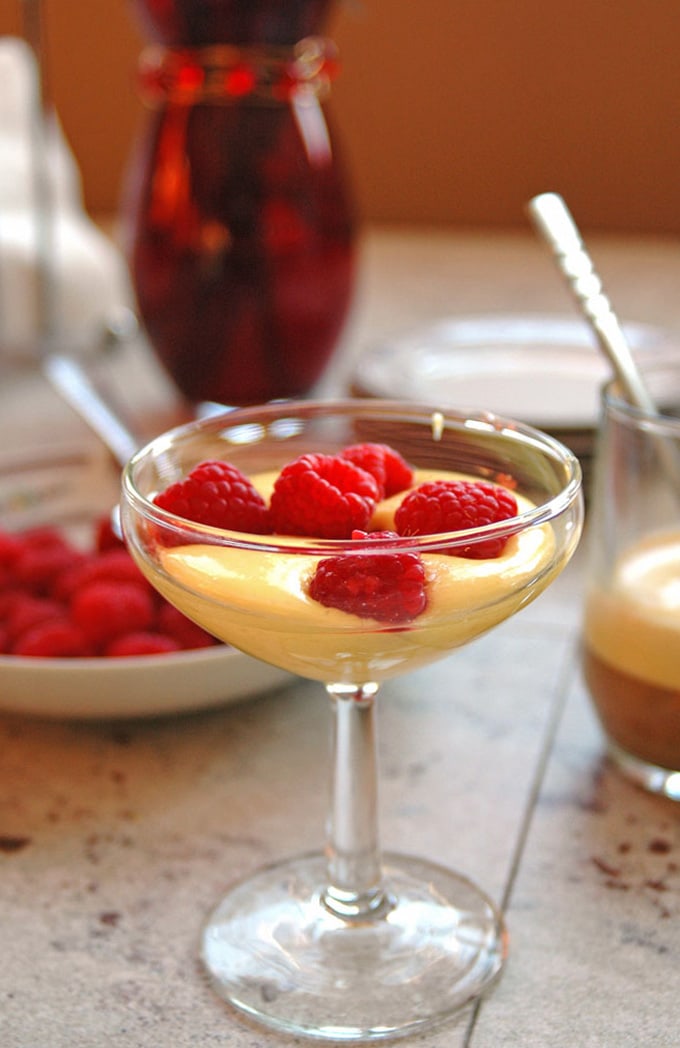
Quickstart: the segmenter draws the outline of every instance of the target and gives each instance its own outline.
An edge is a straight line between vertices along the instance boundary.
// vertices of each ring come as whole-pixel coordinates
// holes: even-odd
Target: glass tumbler
[[[629,404],[615,381],[603,389],[601,422],[590,511],[590,568],[586,593],[583,638],[583,673],[613,761],[629,777],[647,789],[680,800],[680,359],[644,366],[644,378],[657,410],[650,414]]]

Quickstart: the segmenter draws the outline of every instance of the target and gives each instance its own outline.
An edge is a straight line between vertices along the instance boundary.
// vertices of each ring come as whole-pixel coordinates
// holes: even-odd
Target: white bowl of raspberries
[[[87,494],[92,466],[76,455],[70,460],[63,452],[48,463],[41,462],[40,472],[0,468],[0,709],[31,715],[82,718],[153,716],[182,712],[243,700],[292,680],[289,674],[245,655],[215,640],[164,600],[147,582],[111,526],[110,509],[117,496],[117,477]],[[50,496],[46,477],[53,478],[53,489],[63,491],[60,481],[74,488],[67,502]]]

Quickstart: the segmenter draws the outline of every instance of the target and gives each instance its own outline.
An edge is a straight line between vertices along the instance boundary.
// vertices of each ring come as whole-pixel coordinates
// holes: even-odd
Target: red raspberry
[[[5,623],[9,643],[15,645],[22,635],[37,625],[52,620],[63,617],[64,613],[63,607],[59,602],[40,597],[35,597],[28,593],[23,593],[19,596],[15,597]]]
[[[167,635],[151,631],[137,631],[126,633],[116,638],[105,648],[104,655],[111,657],[136,656],[144,655],[163,654],[180,650],[181,646],[178,641]]]
[[[187,617],[174,606],[165,602],[158,611],[157,622],[158,630],[177,641],[182,649],[196,649],[215,645],[219,643],[217,639]]]
[[[8,586],[3,584],[0,588],[0,621],[4,621],[11,613],[17,601],[21,600],[30,595],[24,593],[24,591],[16,587]]]
[[[386,444],[370,443],[350,445],[341,451],[340,455],[371,474],[379,484],[379,499],[390,497],[410,487],[413,482],[413,472],[400,453]]]
[[[0,530],[0,651],[11,654],[61,657],[107,655],[114,641],[120,640],[112,654],[156,654],[217,644],[217,640],[184,617],[153,590],[124,546],[118,542],[103,551],[96,550],[102,530],[95,525],[95,550],[86,554],[78,551],[54,528],[33,529],[16,536]],[[14,578],[17,565],[19,578]]]
[[[486,482],[450,481],[441,480],[422,484],[407,495],[395,513],[395,525],[399,534],[404,536],[429,535],[478,527],[511,518],[517,513],[516,497],[503,488]],[[495,558],[503,552],[507,539],[500,537],[480,542],[452,546],[442,551],[447,554],[474,559]]]
[[[197,465],[184,479],[173,484],[155,497],[155,503],[160,507],[186,519],[209,526],[257,534],[265,534],[270,532],[268,511],[264,500],[251,483],[237,468],[226,462],[211,460]]]
[[[354,529],[366,527],[379,496],[378,484],[372,475],[347,460],[335,455],[305,454],[285,466],[275,482],[270,502],[270,510],[274,531],[283,534],[335,539],[349,538]]]
[[[84,555],[64,542],[45,542],[47,543],[26,544],[18,557],[14,567],[13,575],[15,582],[37,594],[47,594],[58,575],[82,562]]]
[[[67,541],[57,527],[49,525],[44,525],[26,529],[21,536],[22,545],[32,547],[61,546],[68,545]]]
[[[94,545],[96,551],[101,552],[113,549],[118,549],[125,546],[124,541],[114,529],[110,514],[106,514],[99,519],[95,524]]]
[[[85,586],[74,594],[71,603],[71,613],[73,620],[94,644],[104,644],[124,633],[148,629],[154,621],[153,599],[147,591],[135,583],[98,580]]]
[[[58,657],[77,657],[92,654],[92,648],[82,630],[66,618],[62,617],[39,623],[22,635],[12,648],[12,654],[23,656]]]
[[[410,622],[425,610],[427,603],[425,570],[419,554],[408,552],[391,552],[387,551],[376,553],[346,553],[320,560],[309,585],[309,596],[325,606],[332,607],[363,618],[372,618],[384,623],[398,625]],[[378,532],[367,535],[356,530],[352,538],[378,539],[398,537],[390,532]]]
[[[153,589],[126,549],[119,546],[87,557],[73,567],[62,572],[56,579],[52,587],[52,595],[58,598],[67,600],[79,589],[92,582],[105,580],[109,581],[134,583],[152,593]]]
[[[23,543],[19,537],[11,533],[0,530],[0,566],[5,567],[9,567],[13,565],[23,547]]]

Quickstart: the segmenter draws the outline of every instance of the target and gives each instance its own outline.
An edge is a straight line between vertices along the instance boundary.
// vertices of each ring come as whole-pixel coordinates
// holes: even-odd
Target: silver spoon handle
[[[42,367],[43,373],[52,386],[100,438],[119,464],[122,468],[140,445],[139,440],[126,427],[100,395],[84,370],[76,361],[58,352],[50,352],[43,358]]]
[[[658,410],[643,381],[624,334],[584,245],[577,227],[563,199],[555,193],[544,193],[530,200],[527,209],[538,231],[549,244],[562,274],[595,333],[601,348],[609,360],[629,402],[649,415],[658,415]],[[675,446],[660,438],[656,442],[659,458],[676,490],[680,495],[680,459]]]
[[[603,289],[602,283],[586,250],[577,227],[562,197],[554,193],[545,193],[530,199],[527,210],[537,229],[552,250],[559,268],[575,298],[590,322],[599,342],[630,402],[648,413],[655,414],[657,409],[638,371],[625,335]]]

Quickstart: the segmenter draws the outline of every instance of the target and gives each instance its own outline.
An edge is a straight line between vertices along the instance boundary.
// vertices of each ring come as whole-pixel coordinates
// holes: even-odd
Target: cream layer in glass
[[[665,688],[680,689],[680,532],[647,538],[629,549],[618,564],[613,577],[605,589],[593,588],[588,597],[586,606],[585,635],[589,649],[622,672]]]
[[[311,679],[340,682],[379,681],[427,663],[483,633],[535,598],[563,566],[553,563],[554,537],[550,524],[529,528],[510,537],[500,557],[478,560],[434,553],[421,553],[426,575],[427,609],[409,623],[394,626],[325,606],[307,596],[307,585],[321,557],[295,552],[296,547],[313,545],[314,540],[275,536],[276,547],[289,546],[292,553],[202,544],[157,549],[158,571],[147,561],[140,564],[155,587],[175,605],[210,632],[251,655]],[[402,492],[377,506],[370,525],[373,530],[391,529],[395,510],[407,493]],[[413,485],[432,479],[461,479],[461,474],[418,471]],[[252,479],[264,494],[271,488],[272,475]],[[516,495],[520,513],[533,507],[529,501]],[[239,535],[257,542],[261,537]]]

